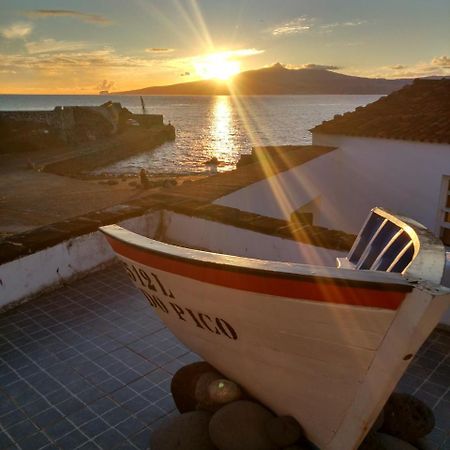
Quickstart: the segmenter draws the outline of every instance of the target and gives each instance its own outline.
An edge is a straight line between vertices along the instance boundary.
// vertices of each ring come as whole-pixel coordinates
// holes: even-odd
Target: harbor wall
[[[121,110],[120,104],[111,104],[111,107],[103,106],[80,107],[76,106],[72,107],[56,107],[50,111],[0,111],[0,121],[10,126],[12,135],[16,124],[22,127],[28,123],[27,133],[34,133],[34,138],[38,139],[40,134],[45,134],[49,133],[57,135],[62,141],[68,143],[75,142],[80,138],[82,134],[87,133],[91,136],[105,136],[116,133],[118,129]]]
[[[93,143],[97,141],[101,142],[107,138],[116,137],[125,131],[138,127],[148,131],[156,129],[170,128],[174,138],[174,127],[164,126],[162,114],[154,114],[147,115],[139,114],[134,114],[117,102],[107,102],[99,106],[58,106],[50,111],[0,111],[0,152],[36,150]]]
[[[51,125],[53,123],[55,116],[54,110],[43,110],[41,111],[0,111],[0,120],[4,120],[20,122],[22,121],[27,122],[33,122],[47,125]]]
[[[8,123],[21,122],[29,122],[35,124],[45,125],[62,131],[66,129],[72,129],[78,123],[83,121],[86,114],[86,123],[84,125],[93,129],[104,121],[110,124],[112,133],[117,132],[120,120],[120,116],[125,109],[121,107],[120,103],[112,103],[106,106],[105,105],[97,106],[68,106],[64,107],[58,106],[52,110],[28,111],[0,111],[0,121],[7,121]],[[140,126],[147,127],[160,126],[164,125],[162,114],[134,114],[128,112],[128,118],[133,118]]]
[[[44,249],[0,265],[0,309],[8,305],[27,300],[47,291],[55,289],[63,284],[100,268],[114,260],[115,256],[100,230],[89,233],[66,240]],[[131,231],[145,235],[153,235],[159,223],[160,212],[151,212],[138,217],[134,217],[118,223]]]

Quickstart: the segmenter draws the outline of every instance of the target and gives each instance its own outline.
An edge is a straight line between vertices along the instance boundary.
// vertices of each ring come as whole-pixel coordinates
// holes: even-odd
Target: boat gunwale
[[[231,272],[237,272],[269,277],[273,277],[317,283],[325,283],[350,287],[362,287],[369,289],[388,291],[411,292],[415,286],[403,278],[401,274],[371,271],[336,268],[328,266],[321,266],[292,262],[266,260],[211,252],[165,243],[133,232],[114,224],[100,227],[100,231],[108,237],[147,253],[153,253],[160,257],[171,259],[198,266],[206,266]]]

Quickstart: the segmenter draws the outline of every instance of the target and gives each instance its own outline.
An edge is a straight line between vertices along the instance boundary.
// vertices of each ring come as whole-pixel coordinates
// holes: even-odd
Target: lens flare
[[[219,53],[208,55],[194,62],[194,66],[198,76],[204,79],[215,79],[228,80],[233,76],[240,72],[240,63],[237,61],[229,60],[227,55]]]

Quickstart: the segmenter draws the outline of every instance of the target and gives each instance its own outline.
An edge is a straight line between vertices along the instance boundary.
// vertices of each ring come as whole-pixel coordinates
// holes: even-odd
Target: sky
[[[93,94],[101,90],[120,91],[151,86],[186,82],[270,66],[278,62],[289,68],[304,68],[321,67],[349,75],[394,78],[440,75],[450,75],[450,0],[59,0],[0,0],[0,93],[37,94]]]

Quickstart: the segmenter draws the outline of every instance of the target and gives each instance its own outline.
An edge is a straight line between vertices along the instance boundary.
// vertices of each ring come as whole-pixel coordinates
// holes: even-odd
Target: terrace
[[[232,234],[246,243],[244,256],[258,257],[261,251],[276,243],[280,251],[294,241],[307,254],[334,265],[336,256],[345,256],[353,241],[354,235],[313,225],[311,212],[296,212],[289,218],[227,205],[227,197],[246,187],[264,181],[270,174],[278,174],[333,152],[333,148],[309,147],[276,150],[249,157],[248,164],[235,171],[140,195],[124,203],[9,236],[0,241],[0,262],[2,269],[0,284],[0,308],[27,298],[33,299],[0,313],[0,449],[148,449],[150,433],[167,417],[177,413],[170,391],[171,378],[177,369],[199,358],[177,340],[158,318],[141,293],[135,289],[119,265],[111,262],[113,256],[98,226],[117,223],[142,234],[152,236],[164,225],[165,239],[176,242],[182,229],[184,238],[203,245],[205,238],[211,251],[238,253],[236,249],[221,248],[231,243],[219,237]],[[450,366],[450,332],[440,327],[430,336],[398,385],[397,390],[413,394],[424,401],[434,410],[437,425],[420,447],[427,450],[450,449]],[[299,258],[297,250],[294,255],[278,255],[280,259]],[[208,235],[203,226],[207,222]]]
[[[150,433],[169,415],[177,414],[170,392],[171,377],[179,367],[199,359],[172,335],[154,313],[142,295],[136,290],[118,265],[114,264],[108,267],[8,311],[0,315],[0,449],[148,449]],[[448,387],[450,376],[450,334],[445,330],[437,328],[425,343],[397,387],[398,391],[411,393],[424,401],[433,409],[436,419],[435,429],[427,436],[422,448],[429,450],[450,449],[450,393]]]

